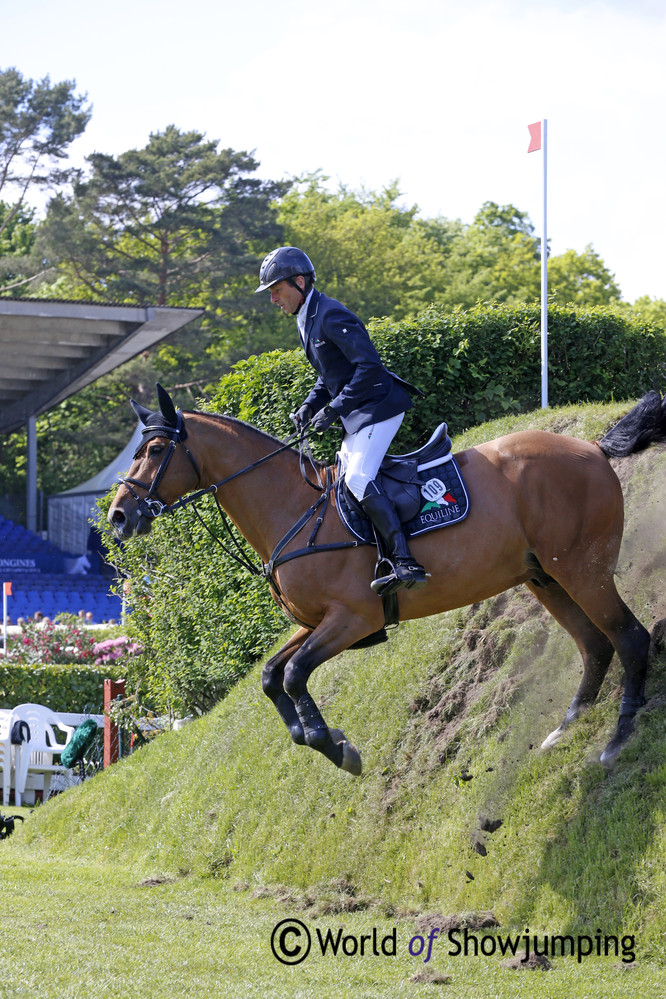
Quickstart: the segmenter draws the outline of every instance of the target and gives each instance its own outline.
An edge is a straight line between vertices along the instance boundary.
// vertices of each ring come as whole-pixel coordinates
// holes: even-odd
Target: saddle
[[[446,423],[441,423],[424,446],[417,450],[401,455],[385,455],[377,480],[378,485],[395,506],[408,538],[461,521],[469,513],[469,496],[458,466],[451,451],[452,444]],[[342,523],[353,536],[368,543],[375,544],[374,529],[353,494],[348,490],[338,460],[338,479],[336,485],[336,503]]]

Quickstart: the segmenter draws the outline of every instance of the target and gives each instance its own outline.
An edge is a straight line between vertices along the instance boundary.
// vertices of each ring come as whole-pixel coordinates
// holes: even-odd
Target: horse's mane
[[[195,410],[191,411],[183,410],[183,416],[201,416],[218,423],[231,424],[235,424],[256,435],[263,440],[277,446],[283,446],[285,441],[273,435],[267,433],[263,431],[251,424],[229,415],[223,414],[218,414]],[[295,448],[290,448],[297,453]]]

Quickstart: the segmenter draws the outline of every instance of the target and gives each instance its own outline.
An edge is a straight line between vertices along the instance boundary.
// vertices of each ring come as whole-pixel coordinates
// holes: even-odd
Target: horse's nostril
[[[124,523],[126,519],[125,515],[121,509],[115,509],[112,514],[112,522],[115,524],[120,525]]]

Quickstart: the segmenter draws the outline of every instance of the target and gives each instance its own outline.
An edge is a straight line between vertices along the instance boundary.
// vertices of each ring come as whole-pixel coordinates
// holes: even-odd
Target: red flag
[[[528,125],[530,135],[530,143],[527,151],[528,153],[540,150],[542,146],[541,135],[541,121]]]
[[[10,582],[4,582],[4,595],[9,596],[13,595],[12,594],[12,583]]]

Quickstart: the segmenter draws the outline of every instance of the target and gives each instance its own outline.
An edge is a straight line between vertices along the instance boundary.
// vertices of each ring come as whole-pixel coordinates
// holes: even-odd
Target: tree
[[[654,299],[647,295],[637,298],[634,303],[629,307],[631,311],[641,318],[654,322],[657,326],[666,332],[666,300],[654,298]]]
[[[446,308],[471,307],[479,302],[499,302],[510,304],[537,299],[539,294],[540,245],[534,234],[534,227],[527,214],[510,204],[502,206],[490,201],[484,203],[471,224],[463,228],[454,243],[447,264],[448,283],[444,292],[437,297],[437,303]]]
[[[236,327],[247,328],[241,311],[250,294],[249,284],[255,281],[263,248],[279,242],[281,234],[275,215],[274,201],[286,192],[287,184],[260,180],[253,176],[259,164],[249,153],[219,148],[219,143],[196,131],[182,132],[172,124],[164,132],[152,133],[145,148],[125,152],[116,158],[99,152],[88,157],[89,176],[80,175],[71,195],[59,194],[50,203],[42,231],[44,254],[59,262],[60,280],[65,282],[69,296],[153,303],[160,305],[200,305],[206,309],[204,320],[169,339],[153,352],[154,361],[168,385],[195,384],[199,391],[229,367],[227,337]]]
[[[25,201],[31,188],[45,188],[66,182],[71,173],[62,166],[71,142],[84,132],[92,111],[86,105],[87,96],[74,94],[75,81],[63,81],[52,85],[48,76],[39,81],[27,80],[14,68],[0,71],[0,194],[9,201],[0,201],[0,238],[8,229],[26,223]],[[21,278],[20,284],[26,284],[31,278]]]
[[[4,294],[12,289],[16,294],[26,282],[26,271],[29,267],[30,256],[35,240],[36,224],[34,220],[35,210],[26,205],[12,206],[0,201],[0,219],[7,220],[0,233],[0,292]]]
[[[258,266],[252,242],[271,243],[278,234],[271,202],[283,193],[284,185],[261,181],[251,176],[259,165],[248,153],[218,148],[218,143],[195,131],[182,132],[173,125],[160,133],[152,133],[145,148],[122,153],[118,158],[97,152],[88,157],[90,177],[80,177],[70,197],[60,194],[49,203],[44,237],[53,256],[61,261],[74,279],[96,297],[152,302],[161,305],[190,304],[193,298],[224,298],[234,282]]]
[[[592,246],[588,245],[583,253],[579,254],[570,248],[562,254],[551,258],[548,265],[548,283],[549,297],[559,304],[573,304],[585,306],[608,305],[620,302],[621,291],[612,274]]]
[[[399,206],[400,191],[395,183],[380,192],[354,192],[342,185],[333,193],[325,187],[325,178],[318,173],[304,179],[281,200],[278,217],[284,228],[285,242],[304,248],[315,264],[319,285],[330,295],[340,299],[366,321],[371,317],[391,316],[401,318],[417,312],[432,302],[437,292],[445,287],[446,257],[455,227],[442,220],[421,221],[416,205],[408,208]]]

